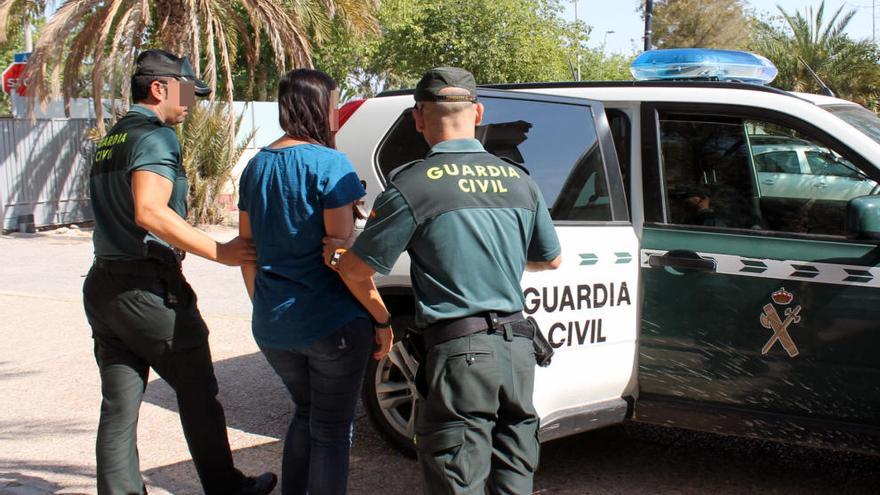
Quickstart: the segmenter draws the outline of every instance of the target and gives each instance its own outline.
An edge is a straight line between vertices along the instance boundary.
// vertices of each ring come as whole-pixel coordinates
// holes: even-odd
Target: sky
[[[644,22],[636,9],[642,0],[560,0],[564,7],[563,17],[568,20],[574,20],[575,14],[574,4],[578,3],[578,17],[593,28],[588,46],[598,48],[605,44],[605,52],[630,54],[642,51],[643,46]],[[856,13],[848,27],[847,32],[853,39],[873,38],[874,30],[872,23],[872,3],[876,3],[876,35],[880,38],[880,0],[825,0],[826,20],[843,4],[844,12],[855,9]],[[746,0],[751,9],[763,13],[778,14],[777,5],[789,12],[799,11],[803,12],[807,7],[817,7],[821,0]],[[55,11],[55,5],[48,1],[46,12],[48,17]]]
[[[574,20],[574,2],[578,4],[578,18],[593,27],[589,47],[602,47],[604,41],[606,52],[630,54],[641,51],[643,46],[644,22],[636,10],[641,0],[560,0],[565,6],[564,18]],[[872,18],[872,2],[876,4],[876,12],[878,24],[876,34],[880,38],[880,0],[825,0],[825,18],[828,19],[843,4],[844,12],[856,9],[856,13],[848,27],[847,32],[853,39],[872,38],[873,33]],[[777,4],[788,12],[803,11],[808,7],[817,7],[821,0],[748,0],[749,7],[758,12],[777,14]]]

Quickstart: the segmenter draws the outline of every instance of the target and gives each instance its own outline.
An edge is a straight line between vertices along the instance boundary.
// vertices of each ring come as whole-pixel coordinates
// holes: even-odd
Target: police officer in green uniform
[[[538,419],[532,401],[535,361],[532,339],[535,329],[522,315],[523,303],[520,281],[524,270],[556,269],[561,262],[561,249],[546,205],[538,188],[521,165],[490,155],[474,137],[484,109],[477,101],[473,75],[460,68],[435,68],[426,73],[416,87],[414,115],[416,127],[432,148],[426,159],[405,165],[391,173],[389,187],[377,200],[366,228],[348,252],[328,238],[327,261],[345,277],[355,280],[371,276],[376,272],[387,274],[404,249],[410,254],[412,283],[417,303],[416,322],[429,349],[421,369],[426,387],[416,409],[416,441],[426,494],[532,493],[532,476],[538,461]]]
[[[263,494],[271,492],[277,479],[273,473],[248,478],[235,469],[227,437],[224,412],[216,397],[218,390],[208,343],[208,330],[197,308],[195,295],[181,273],[180,263],[186,251],[233,267],[255,259],[253,247],[240,238],[221,244],[186,223],[188,183],[181,161],[181,147],[172,126],[183,122],[196,96],[208,96],[210,89],[196,78],[188,60],[157,49],[140,53],[131,86],[134,104],[98,144],[90,176],[91,205],[95,216],[94,243],[95,259],[84,284],[84,306],[94,339],[94,352],[100,372],[103,398],[96,444],[98,493],[126,495],[147,493],[139,468],[136,434],[139,409],[151,367],[175,389],[184,434],[205,494]]]

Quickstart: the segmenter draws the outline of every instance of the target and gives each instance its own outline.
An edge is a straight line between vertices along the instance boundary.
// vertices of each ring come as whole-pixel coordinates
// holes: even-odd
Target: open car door
[[[526,313],[534,317],[556,352],[551,366],[537,370],[534,401],[541,418],[541,439],[551,439],[623,421],[631,409],[628,404],[638,387],[635,381],[639,285],[638,240],[629,218],[622,179],[603,104],[591,100],[523,92],[481,89],[478,100],[486,106],[483,121],[476,134],[489,152],[523,163],[543,192],[562,245],[562,267],[552,272],[526,273],[522,281]],[[400,341],[386,359],[369,366],[365,386],[365,405],[375,425],[394,445],[405,449],[412,448],[415,389],[411,382],[418,365],[417,335]],[[383,135],[373,156],[376,174],[383,182],[394,168],[425,156],[429,148],[413,124],[410,98],[379,98],[364,104],[366,110],[372,103],[384,113],[395,111],[398,116]],[[409,284],[409,260],[404,256],[395,266],[391,275],[376,280],[387,300],[405,298]],[[396,329],[405,329],[406,317],[399,312],[410,305],[398,303]],[[362,108],[354,118],[370,116]]]

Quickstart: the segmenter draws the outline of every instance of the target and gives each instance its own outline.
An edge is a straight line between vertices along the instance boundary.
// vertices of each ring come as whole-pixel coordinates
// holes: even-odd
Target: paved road
[[[0,249],[4,262],[0,269],[0,467],[0,494],[94,493],[94,433],[100,400],[98,373],[91,354],[91,341],[81,306],[81,283],[92,257],[89,230],[62,230],[30,235],[0,236]],[[668,430],[630,426],[613,428],[545,444],[535,492],[542,494],[618,494],[641,493],[696,494],[748,494],[876,493],[880,474],[880,458],[850,455]],[[184,271],[200,297],[200,305],[212,332],[211,343],[237,465],[248,472],[279,468],[282,437],[292,410],[285,391],[254,345],[249,330],[249,305],[238,272],[191,256]],[[153,377],[146,394],[139,427],[141,465],[152,493],[200,493],[179,426],[173,393],[163,381]],[[415,462],[389,449],[376,435],[362,411],[358,414],[352,459],[351,494],[420,494]],[[219,238],[231,236],[230,230],[219,229],[213,233]]]

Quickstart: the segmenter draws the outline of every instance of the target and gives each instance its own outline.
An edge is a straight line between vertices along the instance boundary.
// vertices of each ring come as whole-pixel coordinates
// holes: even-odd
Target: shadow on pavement
[[[678,429],[630,423],[557,440],[542,445],[541,466],[537,474],[535,489],[538,494],[577,495],[587,492],[602,494],[631,492],[633,488],[639,492],[690,494],[710,492],[720,494],[773,493],[796,494],[874,494],[880,474],[880,457],[831,451]]]
[[[0,380],[9,379],[15,379],[22,378],[34,375],[39,373],[31,370],[25,371],[16,370],[12,365],[15,365],[15,363],[5,362],[0,362]]]
[[[61,421],[33,420],[23,419],[21,420],[0,420],[0,440],[7,439],[20,439],[29,437],[40,438],[62,437],[74,434],[91,434],[95,429],[94,425],[71,421]]]
[[[398,494],[417,495],[421,492],[416,462],[401,455],[386,445],[377,435],[370,425],[366,416],[356,420],[351,459],[348,494],[353,495]],[[194,467],[189,460],[145,471],[145,478],[150,486],[157,487],[177,495],[200,494],[201,490]],[[282,450],[282,441],[234,451],[236,466],[246,474],[253,475],[268,471],[280,473]],[[280,485],[273,493],[280,494]]]
[[[0,458],[0,495],[34,495],[53,494],[65,489],[61,485],[32,474],[26,474],[22,472],[32,472],[45,473],[49,475],[61,473],[87,478],[93,478],[95,474],[93,471],[85,471],[82,467],[68,464],[23,462],[17,460],[13,462]],[[65,494],[72,495],[77,492],[64,491]]]
[[[833,452],[757,440],[740,439],[637,424],[627,424],[543,444],[540,467],[535,480],[535,493],[558,495],[637,493],[641,492],[690,494],[712,492],[720,494],[759,493],[876,493],[876,480],[880,478],[880,457]],[[277,441],[235,451],[236,463],[245,473],[254,474],[280,468],[283,437],[291,415],[292,405],[285,389],[260,352],[216,362],[215,367],[229,428],[273,438]],[[352,495],[397,494],[415,495],[421,492],[417,463],[393,450],[377,435],[360,406],[356,416],[349,483]],[[151,483],[172,493],[201,493],[190,461],[151,470],[148,474]],[[164,381],[156,380],[150,386],[145,400],[173,411],[177,410],[174,394]]]
[[[292,405],[288,394],[281,381],[270,367],[261,353],[258,352],[215,362],[214,367],[220,390],[219,398],[224,407],[228,427],[249,433],[279,439],[283,438],[292,412]],[[165,381],[159,379],[151,369],[153,379],[149,384],[144,397],[144,401],[178,413],[178,408],[175,393]]]
[[[249,433],[274,438],[275,442],[233,451],[237,467],[247,474],[257,474],[267,471],[280,472],[283,438],[290,420],[293,407],[286,389],[260,352],[215,362],[215,371],[220,387],[220,399],[224,406],[228,427]],[[360,403],[356,412],[349,484],[351,495],[372,495],[376,493],[417,495],[420,491],[416,463],[393,450],[375,433]],[[149,470],[144,473],[149,484],[175,494],[199,494],[201,489],[191,460]],[[175,393],[163,380],[155,379],[148,386],[144,401],[177,412]]]

